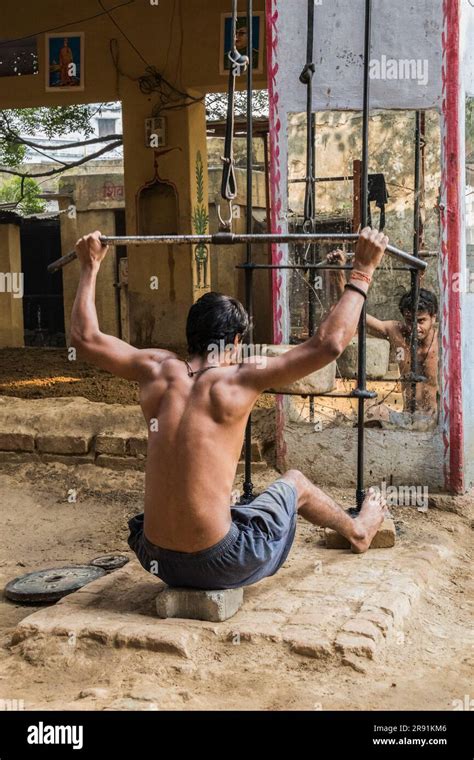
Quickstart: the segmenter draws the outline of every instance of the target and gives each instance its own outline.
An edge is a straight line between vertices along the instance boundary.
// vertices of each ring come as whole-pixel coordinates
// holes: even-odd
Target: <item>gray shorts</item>
[[[235,588],[255,583],[263,578],[275,574],[287,558],[295,536],[297,515],[297,492],[295,487],[280,478],[272,484],[249,505],[231,507],[232,524],[227,535],[217,544],[199,552],[187,553],[161,548],[153,544],[145,537],[143,529],[144,519],[143,513],[132,518],[129,522],[130,534],[127,542],[145,569],[160,578],[169,586],[197,588],[210,590],[217,589]]]

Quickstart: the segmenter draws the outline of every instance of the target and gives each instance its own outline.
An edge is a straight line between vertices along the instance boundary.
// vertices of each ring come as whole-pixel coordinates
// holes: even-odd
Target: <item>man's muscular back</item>
[[[210,547],[225,536],[231,524],[230,504],[232,487],[248,416],[258,396],[266,389],[286,386],[320,369],[337,358],[348,344],[356,330],[368,284],[363,283],[346,291],[312,337],[276,358],[251,357],[235,364],[230,363],[245,331],[248,317],[242,305],[234,299],[217,293],[206,293],[189,310],[186,331],[189,355],[197,374],[190,376],[185,364],[171,352],[159,349],[138,349],[100,330],[95,303],[95,288],[100,265],[108,250],[100,243],[100,231],[78,240],[76,251],[81,267],[81,273],[71,318],[70,345],[76,347],[84,360],[116,375],[139,383],[141,407],[148,425],[148,450],[146,474],[145,535],[150,542],[165,549],[191,553]],[[366,227],[360,235],[353,263],[370,278],[382,257],[389,238]],[[229,341],[212,369],[208,363],[208,348],[221,340],[223,334]]]
[[[246,423],[257,394],[239,383],[239,365],[216,367],[194,377],[189,377],[185,363],[171,353],[168,358],[157,364],[155,372],[140,385],[140,402],[148,427],[148,440],[145,494],[145,534],[150,541],[164,548],[194,552],[218,542],[228,531],[231,521],[230,514],[231,492],[242,447]]]

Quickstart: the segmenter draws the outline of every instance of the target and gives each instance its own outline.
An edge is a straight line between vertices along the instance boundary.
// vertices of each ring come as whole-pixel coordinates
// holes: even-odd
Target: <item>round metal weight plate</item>
[[[105,575],[105,571],[101,568],[88,565],[71,566],[47,569],[34,572],[15,578],[6,585],[4,592],[6,597],[10,600],[25,603],[38,603],[55,602],[66,595],[78,590],[87,584]]]
[[[99,567],[103,569],[108,572],[118,569],[124,566],[129,562],[129,558],[122,555],[103,555],[91,560],[90,565],[95,567]]]

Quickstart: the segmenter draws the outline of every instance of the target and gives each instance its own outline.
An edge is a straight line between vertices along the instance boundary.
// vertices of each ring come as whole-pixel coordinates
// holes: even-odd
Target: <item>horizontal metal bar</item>
[[[306,183],[309,179],[309,181],[320,182],[327,182],[344,181],[346,180],[351,181],[355,178],[351,175],[349,176],[341,176],[323,177],[305,178],[307,177],[301,178],[292,178],[288,179],[288,183]]]
[[[324,262],[314,264],[300,265],[284,264],[286,265],[275,264],[245,264],[236,265],[236,269],[259,269],[266,270],[279,269],[302,270],[313,270],[313,269],[325,271],[352,270],[354,266],[348,265],[331,265]],[[393,266],[389,269],[379,268],[379,271],[410,271],[414,268],[410,266],[403,267]]]
[[[262,393],[271,395],[298,396],[304,398],[313,398],[317,397],[326,398],[337,398],[357,400],[353,393],[305,393],[289,391],[285,391],[285,392],[268,389]],[[375,397],[378,395],[377,392]]]
[[[252,263],[248,264],[239,264],[234,267],[238,269],[257,269],[266,270],[273,269],[310,270],[314,269],[331,270],[352,270],[353,267],[349,265],[332,265],[321,262],[323,263],[311,264],[303,264],[299,265],[293,264],[256,264]]]
[[[100,238],[103,245],[229,245],[240,244],[303,243],[357,241],[359,237],[358,233],[300,233],[296,234],[260,233],[235,234],[228,232],[220,232],[215,234],[205,235],[167,235],[145,236],[105,236]],[[419,270],[425,270],[427,266],[425,262],[389,244],[386,251],[390,254]],[[73,251],[48,266],[48,272],[54,272],[76,259],[76,253]]]

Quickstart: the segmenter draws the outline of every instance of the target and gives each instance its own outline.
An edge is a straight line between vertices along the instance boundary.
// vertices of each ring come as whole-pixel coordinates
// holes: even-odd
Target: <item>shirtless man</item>
[[[232,489],[249,414],[261,392],[270,387],[287,385],[327,365],[341,354],[355,332],[368,285],[364,280],[353,280],[313,337],[277,358],[248,356],[243,362],[234,363],[240,343],[249,328],[248,314],[237,300],[218,293],[207,293],[190,308],[186,329],[189,357],[186,363],[171,351],[156,349],[140,350],[100,331],[95,304],[96,277],[107,249],[101,245],[99,231],[81,238],[75,247],[82,270],[72,314],[71,343],[83,359],[113,374],[139,383],[140,403],[148,428],[144,513],[131,519],[129,543],[144,568],[170,585],[210,589],[232,588],[247,585],[276,573],[287,557],[294,539],[297,513],[315,525],[332,528],[347,538],[357,554],[366,551],[383,520],[385,505],[381,495],[370,489],[359,515],[353,518],[297,470],[287,471],[248,506],[230,506]],[[383,233],[367,228],[362,231],[353,264],[360,277],[370,278],[381,260],[389,239]],[[218,345],[225,348],[212,363],[208,358]]]
[[[416,411],[435,416],[438,410],[438,362],[439,350],[437,317],[438,305],[436,295],[432,292],[420,287],[417,315],[417,374],[426,377],[426,381],[416,383]],[[413,305],[411,292],[406,292],[399,301],[399,310],[404,320],[380,320],[367,314],[367,329],[374,336],[387,339],[399,365],[404,404],[404,411],[410,411],[412,396],[412,382],[403,380],[411,371],[411,342]],[[337,250],[327,256],[329,263],[345,264],[346,257],[343,251]],[[344,270],[338,270],[334,275],[334,279],[337,284],[337,296],[343,292],[345,281]]]

